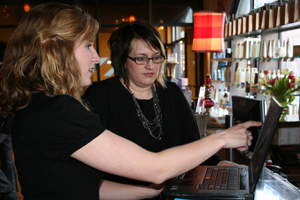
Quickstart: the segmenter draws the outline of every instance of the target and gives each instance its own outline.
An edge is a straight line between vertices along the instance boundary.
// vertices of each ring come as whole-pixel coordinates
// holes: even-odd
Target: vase
[[[282,111],[282,113],[279,119],[279,121],[285,121],[285,120],[287,113],[287,112]]]
[[[287,106],[289,106],[288,102],[282,102],[280,101],[275,97],[278,102],[283,106],[283,110],[280,117],[279,121],[285,121],[286,115],[287,115],[289,111],[289,107]]]

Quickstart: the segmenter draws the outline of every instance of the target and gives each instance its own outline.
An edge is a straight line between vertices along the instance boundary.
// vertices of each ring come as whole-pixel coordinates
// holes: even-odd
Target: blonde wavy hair
[[[99,29],[99,23],[85,11],[76,6],[58,3],[47,3],[38,5],[25,14],[19,25],[10,38],[7,47],[4,59],[3,67],[0,72],[0,110],[1,114],[12,114],[16,111],[25,107],[29,104],[32,94],[41,92],[50,97],[58,95],[69,95],[75,98],[85,105],[81,97],[81,72],[74,53],[74,49],[75,41],[80,40],[81,43],[86,40],[93,41]]]

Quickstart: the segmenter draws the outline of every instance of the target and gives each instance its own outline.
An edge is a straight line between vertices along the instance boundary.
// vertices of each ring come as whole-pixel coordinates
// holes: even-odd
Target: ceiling
[[[23,5],[26,3],[30,4],[32,6],[43,3],[50,2],[59,2],[71,4],[82,5],[94,5],[98,4],[100,6],[128,6],[147,5],[151,4],[153,6],[189,6],[194,10],[199,10],[203,9],[203,4],[207,3],[209,1],[207,0],[55,0],[1,0],[0,2],[0,6],[3,5],[9,5],[7,6],[14,5]],[[231,14],[231,10],[232,10],[237,0],[210,0],[210,2],[217,2],[218,6],[218,10],[216,11],[226,11],[227,14]]]
[[[132,15],[139,20],[147,21],[156,26],[193,26],[192,11],[205,10],[204,8],[214,8],[210,10],[221,12],[219,11],[225,11],[227,15],[233,12],[235,3],[240,0],[0,0],[0,10],[6,4],[12,15],[14,12],[18,22],[24,14],[23,6],[26,2],[32,7],[39,4],[49,2],[56,2],[58,1],[62,3],[74,4],[87,9],[100,23],[103,28],[108,27],[106,28],[116,27],[118,23]],[[18,23],[9,23],[5,24],[0,20],[0,28],[4,25],[14,26]]]
[[[25,3],[32,4],[30,5],[35,5],[48,2],[59,2],[71,4],[84,5],[95,5],[96,3],[99,5],[148,5],[150,1],[152,5],[188,5],[197,3],[202,4],[203,0],[189,0],[185,1],[181,0],[55,0],[25,0],[1,0],[0,5],[22,5]]]

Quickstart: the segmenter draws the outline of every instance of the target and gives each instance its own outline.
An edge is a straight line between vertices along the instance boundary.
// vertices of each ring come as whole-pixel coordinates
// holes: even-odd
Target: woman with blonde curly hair
[[[247,137],[247,127],[260,125],[260,123],[248,122],[241,124],[219,133],[189,144],[173,148],[157,153],[148,152],[135,144],[105,129],[101,124],[98,115],[90,112],[81,97],[81,88],[90,85],[92,73],[95,64],[101,61],[93,46],[94,40],[99,27],[98,23],[86,12],[75,6],[57,3],[46,3],[35,7],[25,14],[9,41],[5,55],[3,68],[0,73],[0,114],[14,114],[12,137],[16,165],[22,193],[25,200],[48,200],[117,199],[141,199],[155,196],[160,193],[163,187],[163,182],[195,167],[222,148],[234,148],[247,149],[252,139]],[[103,175],[102,171],[129,178],[155,183],[148,186],[125,185],[102,180]]]

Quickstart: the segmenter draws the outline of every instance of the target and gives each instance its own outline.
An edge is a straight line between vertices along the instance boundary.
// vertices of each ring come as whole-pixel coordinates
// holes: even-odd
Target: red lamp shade
[[[225,12],[220,13],[214,12],[205,11],[201,11],[199,12],[194,12],[194,32],[193,45],[192,50],[196,52],[224,52],[224,30],[225,16]]]

